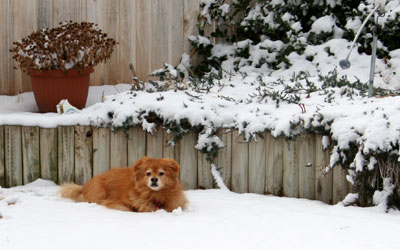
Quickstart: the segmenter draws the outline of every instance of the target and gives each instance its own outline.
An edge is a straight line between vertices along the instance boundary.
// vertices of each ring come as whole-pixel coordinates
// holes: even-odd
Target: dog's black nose
[[[158,178],[154,177],[152,177],[151,180],[151,182],[156,182],[154,183],[158,182]]]

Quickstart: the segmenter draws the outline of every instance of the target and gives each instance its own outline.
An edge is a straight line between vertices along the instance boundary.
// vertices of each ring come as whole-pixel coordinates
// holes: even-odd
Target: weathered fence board
[[[316,178],[315,185],[316,199],[324,202],[329,204],[333,204],[333,180],[332,171],[326,174],[323,170],[329,165],[330,154],[328,149],[324,150],[322,143],[322,135],[316,135],[315,138],[315,180]]]
[[[130,128],[129,130],[128,145],[128,166],[132,166],[134,163],[146,154],[146,133],[141,127],[138,127],[134,128]]]
[[[147,150],[146,151],[146,155],[150,157],[157,158],[162,158],[163,156],[164,132],[163,134],[163,132],[159,126],[152,134],[147,134],[146,139]]]
[[[283,149],[283,170],[282,181],[283,187],[282,191],[284,196],[289,197],[299,197],[299,167],[297,163],[296,152],[296,141],[290,140],[284,140],[282,145]]]
[[[74,127],[69,127],[60,126],[58,129],[58,141],[57,139],[58,147],[58,177],[59,183],[64,183],[73,182],[75,173],[74,166],[75,168],[74,161]]]
[[[265,192],[266,167],[266,143],[264,139],[259,137],[258,136],[257,141],[253,141],[249,142],[249,192],[253,193],[264,194]],[[262,135],[265,139],[265,134]]]
[[[239,136],[237,130],[232,131],[232,183],[231,187],[232,191],[240,193],[244,193],[248,192],[249,172],[249,147],[248,143],[244,140],[243,135]]]
[[[40,128],[40,164],[41,178],[51,180],[57,183],[58,179],[58,173],[57,164],[58,166],[57,157],[58,153],[57,148],[57,129],[53,128],[48,129],[44,128]]]
[[[93,176],[95,176],[103,173],[109,170],[110,168],[110,157],[111,153],[110,148],[111,132],[110,128],[94,128],[93,131]]]
[[[215,161],[216,167],[219,169],[220,173],[225,185],[229,188],[231,188],[232,168],[232,133],[230,130],[226,131],[226,130],[221,129],[217,131],[217,136],[221,139],[225,146],[221,149],[218,151],[218,155]]]
[[[314,147],[315,139],[313,135],[303,134],[296,137],[296,152],[299,175],[299,198],[315,199],[315,177],[314,154]]]
[[[349,191],[349,185],[346,179],[347,171],[347,170],[342,168],[340,165],[336,165],[333,169],[332,171],[331,169],[333,176],[333,204],[335,204],[343,200],[348,193]]]
[[[8,187],[15,186],[23,184],[23,176],[22,153],[22,138],[21,126],[4,126],[5,148],[5,185]]]
[[[33,181],[40,177],[40,156],[39,131],[39,127],[22,127],[22,141],[23,175],[23,181],[25,184]]]
[[[4,126],[0,126],[0,186],[4,187],[5,185],[5,164],[4,159],[5,161],[4,152],[5,145],[4,142]]]
[[[93,133],[91,127],[87,126],[75,126],[75,136],[74,140],[75,146],[75,183],[82,185],[88,181],[92,178],[93,154]]]
[[[185,189],[196,189],[198,185],[197,181],[198,177],[197,174],[197,164],[198,160],[197,157],[197,150],[193,147],[195,147],[197,140],[197,135],[191,131],[190,133],[183,136],[180,142],[180,169],[181,167],[180,175],[180,179]]]
[[[120,129],[111,133],[110,146],[110,162],[111,168],[122,167],[124,167],[128,165],[128,155],[127,148],[128,148],[127,141],[127,135],[125,130],[124,129]]]
[[[51,129],[32,127],[10,126],[0,126],[0,186],[15,186],[30,182],[39,177],[60,183],[71,182],[82,184],[89,180],[92,176],[100,174],[114,167],[131,165],[143,156],[175,158],[181,165],[180,177],[185,189],[208,188],[215,188],[210,163],[205,156],[194,148],[197,142],[197,134],[192,132],[183,136],[174,146],[167,143],[174,137],[160,126],[154,135],[148,134],[140,127],[112,132],[110,128],[94,128],[87,126],[60,127]],[[273,194],[280,196],[297,197],[320,200],[333,205],[342,200],[351,188],[346,179],[347,172],[339,165],[326,175],[322,171],[329,162],[329,150],[322,149],[322,135],[301,135],[291,140],[286,140],[282,137],[274,138],[270,133],[264,133],[262,138],[248,142],[234,130],[220,130],[216,132],[226,146],[219,151],[219,155],[214,161],[226,185],[232,190],[240,193],[247,192]]]
[[[197,16],[199,12],[199,0],[101,0],[2,0],[0,6],[0,40],[0,95],[15,95],[21,92],[31,91],[31,83],[28,75],[19,70],[12,69],[16,65],[9,50],[12,46],[12,42],[19,40],[38,29],[55,27],[61,22],[72,20],[78,22],[83,21],[96,22],[100,28],[119,43],[115,49],[109,61],[95,67],[95,71],[91,76],[91,85],[114,84],[121,82],[132,83],[132,77],[129,67],[130,62],[134,65],[138,77],[142,80],[148,80],[151,72],[161,67],[164,62],[176,65],[179,61],[183,52],[190,53],[190,44],[186,38],[190,35],[197,33]]]

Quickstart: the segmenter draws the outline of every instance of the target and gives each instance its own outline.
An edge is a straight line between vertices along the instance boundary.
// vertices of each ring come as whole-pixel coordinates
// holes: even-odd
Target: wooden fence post
[[[180,179],[185,189],[196,189],[198,185],[197,180],[198,179],[197,175],[198,171],[197,166],[198,159],[197,158],[197,151],[195,148],[197,136],[194,132],[190,132],[190,133],[183,136],[180,143]]]
[[[211,172],[211,165],[206,159],[206,154],[202,154],[199,150],[198,152],[198,188],[203,189],[210,189],[214,187],[214,181]]]
[[[1,187],[5,187],[5,155],[4,132],[4,126],[0,126],[0,185]]]
[[[256,142],[253,140],[249,142],[249,192],[253,193],[264,194],[265,192],[266,168],[266,152],[265,133],[262,134],[264,138],[258,137]]]
[[[39,131],[39,127],[22,127],[22,145],[23,167],[23,180],[24,184],[29,183],[39,178],[40,178],[40,154]]]
[[[312,200],[315,199],[315,167],[313,166],[314,162],[314,151],[315,139],[313,135],[307,134],[301,134],[296,137],[296,147],[297,159],[299,175],[299,197],[308,199]]]
[[[169,143],[173,140],[173,136],[172,134],[167,132],[168,131],[164,129],[163,132],[163,157],[166,158],[171,158],[178,162],[179,164],[180,160],[180,141],[175,142],[174,141],[175,145],[169,145]]]
[[[87,126],[75,126],[75,183],[80,185],[84,184],[92,178],[93,169],[93,133],[91,127]]]
[[[111,140],[111,128],[94,128],[93,131],[93,176],[99,175],[109,170],[110,170],[110,158],[111,152],[110,148]]]
[[[163,156],[163,143],[164,145],[163,134],[164,134],[162,126],[159,126],[156,131],[153,132],[153,134],[147,134],[146,139],[147,143],[146,144],[146,154],[148,157],[157,158],[162,158]]]
[[[10,187],[24,184],[23,183],[23,178],[22,173],[23,175],[22,152],[22,139],[21,126],[11,126],[7,125],[4,127],[5,145],[5,183],[6,187]]]
[[[229,130],[219,129],[216,135],[221,139],[225,146],[221,149],[218,152],[217,158],[215,163],[227,188],[231,189],[232,175],[232,134],[231,130]]]
[[[333,204],[340,202],[345,198],[349,191],[349,185],[347,179],[346,181],[347,170],[343,168],[340,164],[338,164],[330,171],[333,171]]]
[[[40,174],[42,179],[53,180],[56,184],[58,180],[57,157],[58,153],[57,146],[57,128],[51,128],[47,129],[45,128],[40,128]]]
[[[283,186],[283,195],[286,197],[295,197],[295,198],[299,197],[299,166],[297,163],[297,156],[296,152],[298,140],[282,140],[283,146],[282,145],[283,153],[283,178],[282,182]]]
[[[74,166],[75,168],[74,159],[74,127],[70,126],[69,127],[65,126],[58,126],[58,141],[57,139],[58,146],[58,180],[60,184],[70,182],[74,182],[74,177],[75,173]]]
[[[329,165],[330,157],[329,149],[323,150],[322,139],[323,137],[320,135],[316,135],[315,138],[315,171],[316,179],[315,183],[316,199],[324,202],[328,204],[333,204],[333,178],[332,171],[330,171],[326,174],[322,171]]]
[[[249,145],[244,139],[242,135],[238,136],[238,130],[234,129],[232,133],[232,183],[231,187],[232,191],[240,193],[248,193],[249,181]]]
[[[127,135],[124,129],[121,128],[116,131],[111,132],[110,147],[110,164],[111,168],[113,168],[124,167],[128,165],[128,150],[127,139]]]
[[[134,163],[142,157],[146,155],[146,132],[140,127],[136,127],[134,128],[130,128],[129,130],[128,145],[128,166],[133,166]]]

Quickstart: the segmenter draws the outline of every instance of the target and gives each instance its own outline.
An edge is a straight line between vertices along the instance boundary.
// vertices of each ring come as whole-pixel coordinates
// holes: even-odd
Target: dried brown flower
[[[13,58],[18,62],[21,69],[26,72],[33,70],[42,71],[46,71],[55,69],[59,69],[65,72],[69,69],[74,68],[80,71],[89,66],[94,66],[109,59],[114,49],[114,47],[117,43],[113,38],[107,38],[107,34],[103,33],[96,24],[87,22],[78,23],[70,21],[70,22],[61,24],[61,26],[55,28],[38,30],[20,41],[14,42],[14,47],[9,51],[14,53]]]

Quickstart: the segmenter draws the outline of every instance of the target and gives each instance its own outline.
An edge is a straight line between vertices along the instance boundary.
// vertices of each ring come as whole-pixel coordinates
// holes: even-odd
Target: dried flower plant
[[[9,51],[14,53],[13,59],[17,61],[21,69],[26,72],[34,70],[39,71],[46,71],[55,69],[59,69],[65,72],[69,69],[75,68],[80,71],[89,66],[94,66],[109,59],[117,43],[114,39],[110,38],[97,27],[97,24],[86,22],[77,23],[71,21],[68,23],[60,23],[61,26],[55,28],[38,30],[20,41],[14,42],[14,47]]]

